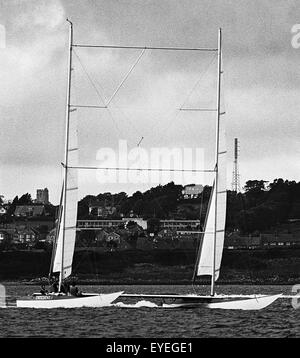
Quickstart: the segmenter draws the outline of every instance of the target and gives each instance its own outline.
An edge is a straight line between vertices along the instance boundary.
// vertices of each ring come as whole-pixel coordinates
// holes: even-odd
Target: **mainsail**
[[[78,166],[78,152],[77,129],[77,120],[75,112],[71,112],[69,122],[69,134],[67,152],[68,150],[68,161],[66,169],[65,182],[66,187],[63,191],[62,204],[61,219],[59,222],[58,236],[56,244],[56,248],[52,272],[60,272],[62,278],[66,278],[71,274],[76,235],[77,212],[78,190],[78,169],[72,167]]]

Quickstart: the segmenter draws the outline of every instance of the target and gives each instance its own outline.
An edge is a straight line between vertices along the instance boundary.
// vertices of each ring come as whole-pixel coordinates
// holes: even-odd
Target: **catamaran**
[[[65,151],[63,167],[64,169],[64,176],[58,221],[56,233],[56,239],[53,248],[50,273],[59,274],[59,284],[58,291],[60,292],[64,280],[71,275],[74,250],[75,246],[77,217],[78,171],[76,167],[78,162],[77,123],[77,119],[75,115],[72,116],[74,109],[70,108],[71,88],[72,54],[73,30],[73,25],[71,21],[67,20],[69,23],[69,59],[67,89],[65,136]],[[18,299],[16,302],[17,307],[40,308],[66,308],[89,307],[100,307],[107,306],[120,296],[123,292],[116,292],[108,294],[84,293],[79,297],[71,296],[61,293],[52,294],[52,293],[43,295],[38,293],[23,299]]]
[[[170,308],[177,307],[195,307],[204,305],[209,308],[231,309],[254,310],[258,310],[268,306],[281,297],[286,297],[281,294],[271,295],[220,295],[216,294],[215,283],[219,278],[225,233],[226,205],[226,199],[227,195],[226,186],[226,148],[225,125],[225,112],[222,107],[221,102],[221,80],[223,72],[222,65],[222,32],[219,28],[218,37],[218,47],[216,50],[218,55],[217,68],[217,90],[216,123],[215,156],[214,179],[208,209],[203,232],[199,232],[202,236],[199,247],[193,277],[193,285],[199,276],[210,276],[211,280],[211,284],[210,295],[176,295],[146,294],[122,294],[121,297],[149,299],[160,299],[164,301],[171,300],[176,303],[162,305],[162,307]]]
[[[90,294],[86,293],[79,297],[49,294],[45,295],[37,294],[25,299],[17,300],[17,307],[51,308],[66,307],[95,307],[108,306],[120,297],[131,298],[142,298],[166,300],[170,299],[176,302],[170,305],[162,304],[161,307],[172,308],[205,306],[209,308],[255,310],[263,309],[271,304],[279,298],[288,298],[294,296],[285,296],[281,294],[271,295],[254,294],[250,295],[222,295],[216,294],[215,284],[219,277],[222,257],[225,232],[226,206],[226,158],[225,113],[221,107],[221,79],[223,71],[222,66],[222,32],[219,28],[218,37],[218,47],[214,49],[161,47],[73,45],[73,24],[68,20],[70,26],[69,47],[68,89],[67,94],[65,148],[64,177],[56,242],[53,248],[53,259],[51,263],[51,272],[59,274],[59,289],[64,281],[71,274],[76,232],[77,206],[77,195],[78,185],[77,181],[78,161],[78,149],[75,117],[70,116],[76,111],[76,107],[107,108],[108,104],[104,106],[70,105],[71,85],[72,55],[72,46],[86,47],[121,48],[143,49],[142,53],[147,49],[175,51],[184,50],[217,51],[218,56],[217,69],[217,97],[216,122],[215,159],[214,170],[206,170],[214,173],[214,178],[211,195],[203,232],[199,232],[202,236],[198,251],[193,278],[193,284],[199,276],[209,276],[211,280],[211,286],[210,295],[188,294],[184,295],[164,294],[126,294],[119,292],[108,294]],[[118,87],[113,96],[115,95],[128,76],[127,74],[124,79]],[[129,74],[142,56],[141,55],[130,70]],[[107,102],[110,103],[113,97]]]

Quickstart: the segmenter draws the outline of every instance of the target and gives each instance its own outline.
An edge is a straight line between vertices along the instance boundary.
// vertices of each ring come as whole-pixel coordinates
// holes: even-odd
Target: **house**
[[[262,246],[265,248],[276,248],[291,247],[300,246],[300,239],[298,235],[288,234],[281,234],[277,236],[275,236],[271,234],[264,234],[262,237]]]
[[[45,209],[44,205],[17,205],[14,214],[14,216],[19,217],[31,217],[44,216],[45,214]]]
[[[147,220],[142,219],[144,218],[134,217],[124,218],[126,217],[122,218],[123,222],[124,220],[125,226],[127,226],[128,222],[133,221],[134,222],[141,227],[142,227],[143,230],[146,230],[147,228]]]
[[[180,230],[181,229],[197,230],[200,226],[200,220],[175,220],[171,219],[173,220],[160,220],[160,225],[162,229],[167,228]]]
[[[106,238],[106,241],[109,242],[115,242],[116,244],[120,244],[120,240],[121,236],[117,233],[115,232],[111,232],[110,234],[109,232]]]
[[[112,215],[113,215],[117,212],[117,208],[115,206],[111,205],[106,205],[106,202],[104,201],[100,201],[89,205],[89,215],[95,215],[99,217],[107,218]]]
[[[111,251],[118,248],[121,242],[121,235],[115,232],[114,231],[110,232],[103,230],[100,231],[96,233],[95,241],[97,246],[100,246],[105,247]]]
[[[186,185],[182,191],[182,196],[183,194],[184,199],[193,199],[198,198],[200,194],[201,194],[203,190],[203,186],[202,185],[198,185],[193,184],[189,185]]]
[[[106,241],[108,234],[108,232],[104,230],[101,230],[97,231],[95,238],[95,242],[97,243],[97,247],[98,245],[102,246]]]
[[[0,244],[1,244],[6,240],[10,238],[10,234],[6,231],[2,230],[0,232]]]
[[[7,212],[6,208],[4,206],[0,205],[0,216],[5,215]]]
[[[254,236],[256,237],[248,236],[240,236],[235,234],[231,234],[231,235],[226,236],[224,242],[224,248],[229,249],[256,249],[261,248],[261,245],[262,241],[260,236]]]
[[[39,236],[37,231],[34,229],[30,227],[26,227],[24,228],[20,228],[15,230],[12,237],[12,244],[14,245],[18,245],[22,244],[26,247],[28,248],[33,247],[38,240]]]
[[[175,233],[175,231],[168,228],[164,229],[163,229],[158,232],[157,236],[161,238],[168,237],[173,237]]]

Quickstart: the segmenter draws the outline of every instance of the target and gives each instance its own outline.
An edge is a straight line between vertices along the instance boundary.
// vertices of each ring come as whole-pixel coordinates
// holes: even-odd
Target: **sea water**
[[[290,299],[280,299],[267,308],[260,311],[217,310],[204,308],[182,309],[167,309],[159,308],[149,299],[137,299],[131,303],[120,297],[118,304],[111,307],[97,308],[63,309],[23,309],[14,307],[16,298],[39,291],[39,287],[20,284],[7,284],[6,289],[8,308],[0,309],[0,337],[92,337],[96,338],[107,337],[146,338],[157,337],[166,338],[219,337],[300,337],[300,308],[296,309]],[[152,285],[143,286],[139,285],[134,286],[80,286],[82,290],[86,292],[108,293],[122,290],[126,293],[140,293],[147,294],[162,293],[193,294],[196,290],[200,294],[207,293],[208,287],[204,287]],[[292,294],[292,286],[253,286],[230,285],[217,287],[217,294],[272,294],[283,293],[288,296]]]

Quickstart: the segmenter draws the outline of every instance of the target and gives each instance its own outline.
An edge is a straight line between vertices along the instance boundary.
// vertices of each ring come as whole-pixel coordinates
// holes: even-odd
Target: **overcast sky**
[[[300,181],[299,153],[300,83],[300,49],[291,47],[292,26],[298,23],[299,1],[269,1],[137,0],[84,0],[0,0],[0,23],[6,30],[6,47],[0,49],[0,154],[1,168],[0,191],[8,200],[29,191],[34,198],[37,188],[49,187],[51,202],[58,203],[62,171],[60,163],[63,157],[67,62],[68,25],[64,19],[69,18],[74,22],[74,43],[156,46],[217,47],[217,28],[223,29],[224,79],[222,90],[226,108],[228,160],[228,188],[230,188],[233,163],[233,139],[238,136],[240,143],[240,169],[242,186],[247,179],[272,180],[279,177]],[[215,87],[216,59],[213,53],[185,53],[146,51],[138,64],[112,102],[109,110],[78,110],[80,164],[99,164],[96,159],[97,151],[103,147],[117,148],[119,139],[128,140],[128,149],[135,147],[144,136],[141,147],[149,151],[151,147],[204,148],[204,166],[211,167],[214,147],[214,115],[177,111],[183,104],[187,107],[215,107]],[[73,93],[80,104],[101,104],[99,98],[86,76],[88,72],[102,98],[109,99],[120,82],[140,54],[139,50],[77,49],[74,58],[74,79]],[[100,184],[94,171],[80,172],[80,196],[90,193],[144,190],[153,184]],[[206,176],[202,182],[209,183],[210,177]]]

